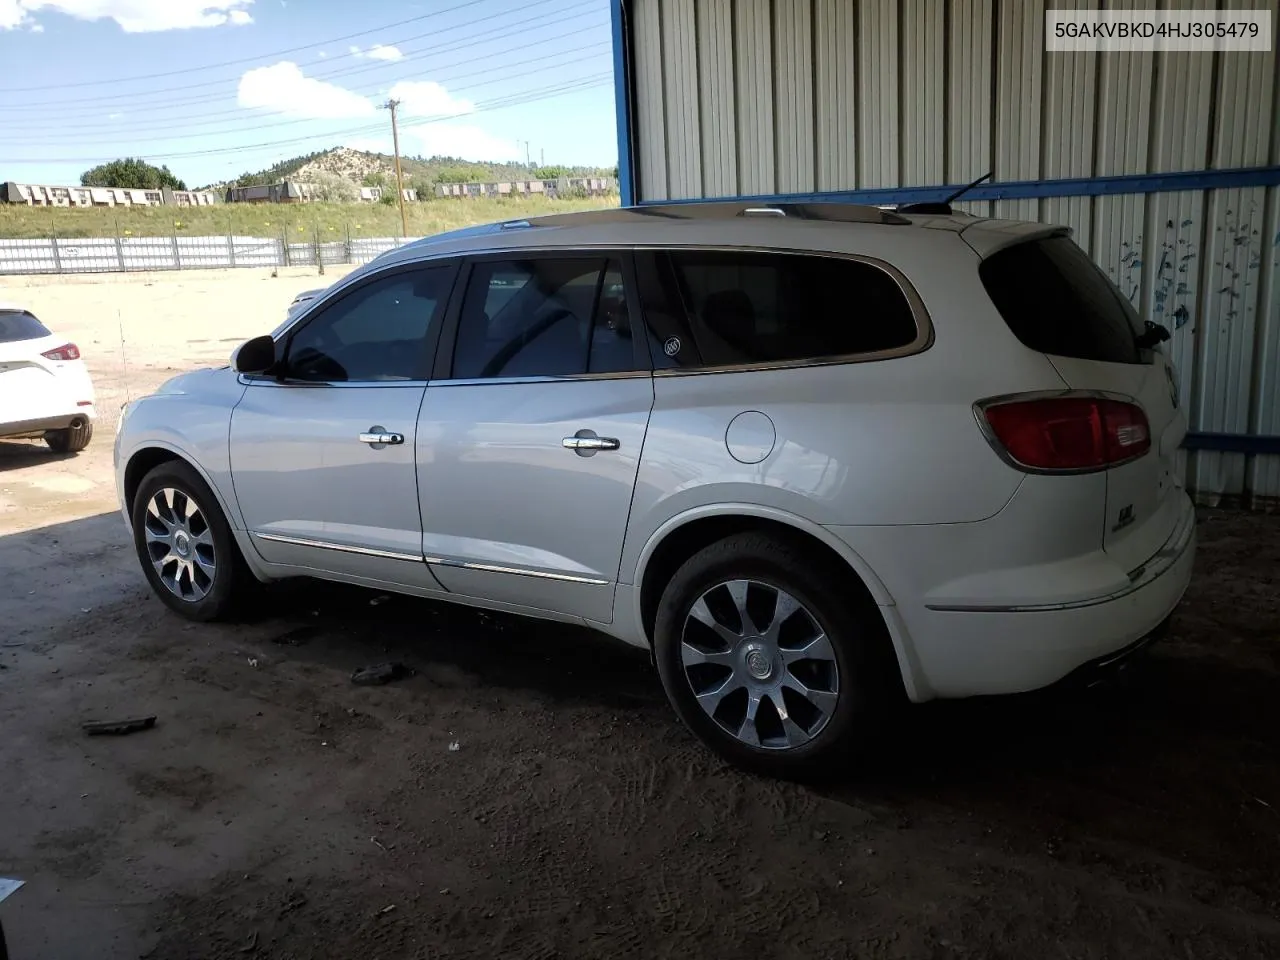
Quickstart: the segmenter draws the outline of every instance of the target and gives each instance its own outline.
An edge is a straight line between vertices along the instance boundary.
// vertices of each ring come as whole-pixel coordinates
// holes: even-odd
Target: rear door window
[[[1150,359],[1136,344],[1143,327],[1135,309],[1081,248],[1066,236],[1022,242],[991,255],[979,265],[979,274],[988,294],[1013,334],[1028,348],[1050,355],[1113,363],[1140,363]]]
[[[691,352],[670,337],[662,337],[663,364],[713,366],[822,360],[898,350],[916,343],[920,333],[913,311],[900,285],[887,272],[869,263],[840,257],[766,252],[680,250],[666,253],[658,267],[672,284],[694,342]]]
[[[453,379],[479,379],[533,377],[563,377],[634,371],[638,368],[620,260],[612,257],[564,258],[542,257],[518,260],[479,260],[473,265],[467,285],[457,334],[452,373]]]
[[[32,315],[24,311],[8,311],[0,310],[0,343],[4,343],[43,338],[50,335],[50,331]]]

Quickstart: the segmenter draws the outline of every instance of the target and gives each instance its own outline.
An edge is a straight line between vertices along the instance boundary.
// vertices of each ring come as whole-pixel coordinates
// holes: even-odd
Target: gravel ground
[[[109,426],[84,456],[56,460],[36,444],[0,444],[0,874],[29,881],[0,911],[14,958],[112,958],[687,957],[1082,958],[1259,958],[1280,956],[1280,637],[1280,516],[1204,512],[1197,577],[1165,640],[1105,690],[913,707],[878,754],[832,787],[813,788],[749,778],[715,760],[676,723],[643,654],[581,631],[349,589],[298,582],[273,591],[256,619],[233,626],[185,624],[149,596],[111,499]],[[134,392],[273,324],[291,295],[317,278],[167,278],[150,284],[36,285],[0,294],[22,294],[83,345],[115,339],[115,303],[130,296],[130,324],[161,302],[192,302],[191,284],[208,283],[219,308],[198,324],[125,329],[130,370],[102,352],[89,357],[107,408],[125,388]],[[121,738],[83,736],[80,721],[154,712],[156,728]],[[382,688],[351,685],[353,668],[389,658],[410,664],[415,675]],[[93,318],[111,303],[110,332]]]

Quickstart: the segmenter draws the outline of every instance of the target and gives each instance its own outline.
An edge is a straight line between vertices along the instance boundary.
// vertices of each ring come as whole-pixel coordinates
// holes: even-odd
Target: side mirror
[[[249,374],[263,374],[272,370],[276,364],[276,347],[273,338],[267,334],[247,340],[233,353],[232,364],[238,373]]]

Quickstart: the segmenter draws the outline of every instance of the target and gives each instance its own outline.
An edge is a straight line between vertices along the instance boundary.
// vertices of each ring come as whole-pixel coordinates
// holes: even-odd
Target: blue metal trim
[[[1258,455],[1280,455],[1280,436],[1221,433],[1205,433],[1187,433],[1182,444],[1183,449]]]
[[[1239,188],[1280,185],[1280,166],[1244,168],[1098,177],[988,183],[972,188],[959,202],[1036,198],[1137,194]],[[874,188],[848,191],[720,197],[714,199],[786,203],[841,202],[880,205],[944,201],[964,184],[942,186]],[[641,204],[666,204],[689,203],[712,197],[664,200],[640,200]]]
[[[633,206],[636,201],[632,159],[632,143],[630,47],[627,20],[626,0],[611,0],[611,12],[613,63],[618,154],[618,177],[621,206]]]

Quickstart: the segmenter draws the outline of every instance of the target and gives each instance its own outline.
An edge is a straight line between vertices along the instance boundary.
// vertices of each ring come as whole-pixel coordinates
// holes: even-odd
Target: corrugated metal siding
[[[900,183],[945,183],[944,150],[946,122],[945,95],[945,6],[933,0],[902,0],[901,21],[913,28],[902,32],[901,55],[901,142],[913,146],[900,152]]]
[[[777,192],[787,193],[813,190],[815,182],[814,149],[813,72],[814,53],[811,16],[812,8],[810,0],[774,0],[774,37],[775,61],[774,84],[777,161]]]
[[[856,169],[858,140],[857,89],[857,72],[860,56],[857,50],[856,7],[845,0],[815,0],[814,10],[815,72],[815,108],[817,119],[817,163],[816,190],[835,190],[847,181],[847,171]]]
[[[703,192],[712,195],[731,193],[736,189],[737,173],[737,144],[735,120],[733,28],[733,0],[703,0],[697,7],[698,36],[706,38],[698,58],[701,130],[700,139],[703,161]]]
[[[996,181],[1071,178],[1280,164],[1279,79],[1276,54],[1145,53],[1047,54],[1043,38],[1045,6],[1097,7],[1086,0],[788,0],[633,0],[637,187],[642,200],[964,183],[993,169]],[[1063,222],[1145,315],[1170,326],[1182,400],[1194,431],[1280,434],[1280,187],[981,202],[957,205],[968,212]],[[1253,498],[1280,503],[1280,458],[1199,452],[1186,457],[1188,482],[1208,502]],[[1270,9],[1280,25],[1279,0],[1255,0],[1247,5]],[[1193,5],[1213,9],[1213,0],[1195,0]]]
[[[738,184],[729,194],[761,194],[775,191],[773,80],[772,29],[769,4],[761,2],[736,2],[734,6],[735,42],[735,72],[737,87],[734,93],[738,119]],[[665,198],[666,194],[657,194],[654,198]]]
[[[699,122],[699,89],[698,66],[699,54],[709,38],[698,38],[694,5],[686,0],[663,0],[661,14],[661,39],[663,47],[661,66],[665,92],[664,112],[666,120],[667,168],[670,196],[677,198],[697,197],[704,194],[701,172],[701,140]]]

